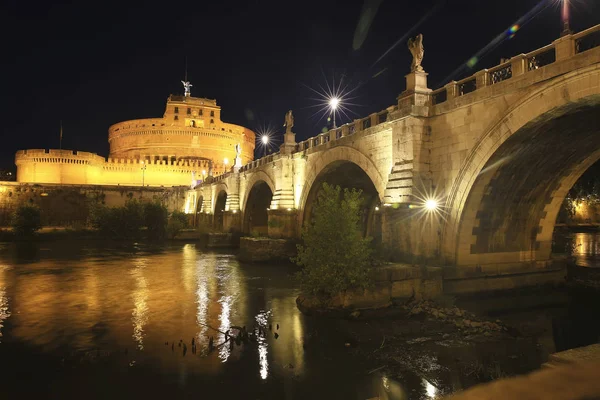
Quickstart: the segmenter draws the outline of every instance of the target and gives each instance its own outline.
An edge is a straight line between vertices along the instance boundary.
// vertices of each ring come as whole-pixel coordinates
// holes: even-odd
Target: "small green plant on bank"
[[[15,234],[18,237],[24,238],[33,236],[41,227],[41,215],[40,210],[38,207],[27,205],[20,205],[12,216],[12,227]]]
[[[360,215],[362,199],[361,191],[345,189],[324,183],[319,193],[313,212],[312,219],[303,230],[302,235],[303,244],[298,245],[298,256],[292,260],[304,268],[297,275],[305,293],[317,296],[321,298],[330,298],[346,290],[367,288],[371,282],[371,238],[363,238],[360,227]]]

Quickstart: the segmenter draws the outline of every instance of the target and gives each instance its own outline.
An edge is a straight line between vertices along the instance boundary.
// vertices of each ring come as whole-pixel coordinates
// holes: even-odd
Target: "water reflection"
[[[266,334],[268,327],[268,322],[270,314],[270,311],[264,312],[266,311],[261,310],[255,318],[256,322],[258,326],[255,330],[255,335],[257,338],[258,345],[259,365],[259,371],[260,375],[263,380],[268,377],[268,357],[267,359],[268,351],[268,344]]]
[[[600,233],[586,232],[571,233],[557,232],[554,237],[554,243],[553,252],[560,254],[561,253],[565,253],[573,256],[577,265],[585,267],[600,268]]]
[[[145,264],[145,260],[141,259],[131,272],[132,277],[134,278],[135,286],[132,297],[134,306],[132,314],[133,328],[133,338],[137,343],[138,350],[144,350],[144,327],[148,321],[148,307],[147,302],[149,294],[146,279],[144,275]]]
[[[2,336],[3,338],[2,330],[4,321],[10,316],[9,305],[6,289],[7,284],[6,279],[6,270],[8,270],[8,267],[0,265],[0,343],[2,343]]]

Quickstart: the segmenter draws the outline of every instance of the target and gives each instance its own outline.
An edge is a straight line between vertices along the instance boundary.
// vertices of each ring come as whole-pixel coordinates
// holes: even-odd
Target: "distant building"
[[[236,144],[240,144],[242,165],[253,160],[256,133],[247,128],[221,121],[221,108],[211,99],[172,95],[167,100],[165,113],[162,118],[130,120],[109,126],[108,139],[111,151],[108,159],[93,153],[68,150],[57,150],[31,149],[18,151],[15,158],[18,182],[37,183],[110,185],[189,186],[193,180],[201,181],[210,174],[219,175],[230,169],[236,157]]]

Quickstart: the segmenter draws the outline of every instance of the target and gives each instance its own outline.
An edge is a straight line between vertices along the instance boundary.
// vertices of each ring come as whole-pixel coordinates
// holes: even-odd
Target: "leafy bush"
[[[12,227],[15,234],[20,237],[30,237],[41,228],[41,214],[38,207],[27,205],[20,205],[13,215],[12,222]]]
[[[144,209],[141,203],[136,200],[127,200],[124,207],[109,207],[98,205],[92,209],[91,216],[91,224],[104,235],[112,238],[125,239],[138,238],[141,227],[144,225]]]
[[[170,239],[174,239],[181,230],[188,227],[188,215],[182,212],[178,211],[173,211],[167,225],[167,234]]]
[[[156,240],[165,238],[167,231],[168,211],[165,206],[156,202],[151,203],[146,203],[144,206],[144,222],[147,229],[148,238]]]
[[[173,211],[171,215],[171,220],[176,220],[180,222],[183,228],[187,228],[188,226],[188,215],[182,212],[178,211]]]
[[[349,289],[367,288],[371,282],[371,255],[370,238],[363,238],[360,227],[360,217],[362,198],[362,191],[345,189],[324,183],[314,207],[313,217],[303,230],[302,234],[303,244],[298,246],[298,256],[292,260],[304,268],[297,274],[304,292],[324,298],[328,298]]]

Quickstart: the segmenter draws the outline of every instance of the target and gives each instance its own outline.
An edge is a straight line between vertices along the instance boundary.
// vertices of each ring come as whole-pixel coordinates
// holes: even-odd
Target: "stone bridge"
[[[480,71],[467,78],[433,91],[427,88],[427,73],[414,72],[406,76],[407,88],[390,108],[296,144],[293,133],[287,133],[280,151],[219,176],[210,178],[187,194],[186,212],[196,214],[196,220],[209,223],[220,229],[280,237],[297,237],[308,218],[322,181],[362,189],[367,198],[363,218],[366,233],[381,241],[399,257],[452,266],[459,276],[548,270],[552,266],[551,248],[554,225],[561,205],[568,191],[581,175],[600,157],[600,25],[579,33],[566,35],[547,46],[527,54],[521,54],[493,68]],[[433,211],[424,206],[427,199],[433,207]]]

